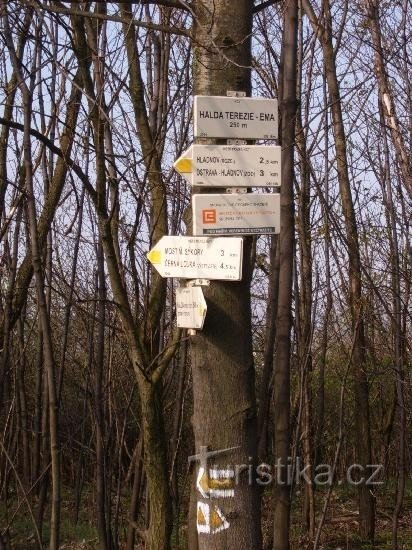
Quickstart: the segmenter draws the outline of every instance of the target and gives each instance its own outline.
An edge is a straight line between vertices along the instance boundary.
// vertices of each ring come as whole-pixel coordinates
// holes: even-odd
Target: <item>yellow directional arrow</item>
[[[183,152],[179,158],[174,162],[173,166],[176,171],[187,181],[191,184],[192,176],[192,145],[187,150]]]
[[[192,172],[192,159],[190,158],[183,158],[181,157],[175,161],[174,165],[173,165],[176,171],[180,174],[187,174]]]
[[[152,249],[146,255],[147,259],[153,264],[158,264],[162,263],[162,253],[160,250]]]
[[[199,470],[197,480],[197,487],[203,497],[208,497],[209,492],[208,477],[206,470],[202,467],[200,467]]]

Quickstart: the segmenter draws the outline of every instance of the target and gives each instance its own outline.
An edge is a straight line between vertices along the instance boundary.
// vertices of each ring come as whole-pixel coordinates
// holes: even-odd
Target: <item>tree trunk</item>
[[[300,170],[298,202],[297,230],[298,234],[300,270],[299,293],[297,333],[298,342],[297,349],[299,363],[301,374],[302,410],[302,441],[304,461],[304,465],[307,470],[310,483],[305,482],[304,489],[303,517],[311,542],[314,538],[315,519],[314,500],[313,471],[312,405],[311,401],[312,357],[312,296],[313,292],[312,283],[312,248],[310,210],[310,167],[305,128],[307,124],[307,120],[302,120],[302,111],[299,107],[296,119],[296,143],[299,154]],[[299,67],[303,67],[302,54],[303,43],[300,39],[299,50]],[[301,36],[302,19],[300,10],[299,13],[299,33]],[[299,95],[301,95],[301,70],[299,70]]]
[[[354,340],[352,360],[354,383],[355,405],[355,423],[357,462],[362,466],[364,479],[368,479],[371,472],[368,466],[371,462],[371,443],[370,432],[368,384],[365,369],[366,356],[365,350],[364,315],[362,301],[361,267],[358,232],[349,178],[346,144],[346,138],[343,120],[339,86],[336,68],[335,52],[333,47],[330,6],[329,1],[325,1],[324,5],[325,15],[325,27],[319,24],[309,0],[303,0],[303,6],[316,33],[318,33],[323,50],[335,142],[338,180],[346,231],[346,240],[349,264],[349,302]],[[372,542],[374,538],[375,510],[374,498],[370,490],[364,483],[359,483],[358,488],[359,510],[359,527],[361,536]]]
[[[290,0],[285,7],[282,47],[282,67],[280,95],[281,105],[282,182],[281,193],[281,229],[279,242],[280,256],[279,290],[277,323],[278,337],[278,349],[274,385],[275,424],[274,428],[275,450],[275,464],[281,465],[279,480],[275,480],[274,491],[274,550],[289,549],[290,497],[290,488],[287,478],[286,467],[290,453],[290,355],[291,351],[290,334],[292,322],[292,292],[294,245],[294,196],[293,192],[294,162],[295,121],[297,105],[296,94],[297,78],[297,31],[298,19],[297,0]]]
[[[273,235],[271,239],[270,254],[270,269],[268,285],[268,299],[266,311],[266,324],[264,344],[263,367],[262,378],[258,394],[258,457],[260,461],[266,460],[268,449],[268,426],[270,407],[270,402],[273,386],[271,382],[273,371],[274,354],[276,335],[276,323],[278,299],[279,271],[279,258],[278,235]]]
[[[170,546],[170,537],[172,526],[172,509],[169,491],[166,444],[164,433],[163,414],[160,387],[150,382],[141,380],[139,385],[141,397],[143,437],[144,447],[144,466],[146,474],[148,495],[150,506],[150,516],[147,536],[148,550],[168,550]]]
[[[323,462],[325,444],[323,436],[325,411],[325,371],[327,359],[329,328],[330,317],[333,304],[333,299],[331,285],[331,266],[330,257],[331,237],[329,217],[328,213],[329,207],[329,114],[326,108],[325,117],[325,154],[324,164],[325,168],[324,185],[324,193],[325,201],[321,201],[321,208],[323,221],[325,229],[325,242],[324,246],[325,262],[325,271],[326,301],[322,326],[319,361],[318,398],[317,423],[315,441],[315,451],[314,464],[315,466]],[[326,78],[324,75],[323,80],[323,97],[325,105],[327,104],[327,85]]]
[[[60,452],[58,422],[58,408],[56,392],[55,366],[50,318],[47,310],[45,290],[37,225],[37,219],[33,186],[33,165],[30,132],[32,112],[32,87],[34,82],[32,76],[29,89],[22,74],[22,69],[14,48],[6,9],[3,5],[4,13],[3,19],[7,46],[9,50],[13,68],[16,74],[19,87],[22,95],[24,119],[23,152],[25,172],[25,186],[33,270],[35,278],[36,293],[39,318],[43,335],[44,355],[48,387],[49,409],[49,425],[52,483],[52,495],[50,529],[50,550],[57,550],[59,546],[60,512]]]
[[[100,546],[101,550],[110,550],[112,547],[112,541],[110,525],[107,519],[106,500],[106,493],[108,489],[106,485],[106,442],[104,410],[104,400],[103,387],[105,380],[104,366],[105,360],[105,329],[106,287],[103,251],[101,242],[99,238],[97,245],[97,265],[96,284],[97,306],[97,338],[94,379],[94,406],[96,429],[96,491],[97,525]]]
[[[137,518],[137,514],[139,503],[139,499],[141,491],[142,479],[142,464],[143,442],[142,436],[140,436],[136,447],[134,461],[135,462],[134,466],[133,483],[131,499],[129,510],[129,523],[127,529],[127,535],[126,550],[133,550],[135,542],[135,522]]]
[[[193,421],[196,451],[200,452],[202,447],[212,451],[236,448],[213,458],[213,462],[206,465],[228,469],[244,463],[246,469],[253,469],[256,450],[256,409],[254,389],[254,368],[252,350],[250,292],[252,239],[246,238],[244,242],[243,274],[242,281],[234,283],[222,282],[213,282],[205,293],[209,305],[204,329],[192,339],[192,360],[194,408]],[[236,1],[236,18],[232,0],[207,0],[195,3],[196,14],[194,32],[196,43],[194,55],[194,93],[200,95],[225,95],[228,90],[243,91],[250,95],[250,83],[252,8],[251,2],[244,0]],[[234,488],[235,497],[207,499],[197,490],[198,506],[216,518],[217,510],[226,518],[226,524],[221,520],[216,520],[220,530],[214,534],[198,532],[198,549],[245,548],[256,549],[261,547],[260,518],[260,507],[254,482],[248,483],[248,476],[244,472]]]
[[[379,2],[376,0],[364,0],[364,8],[371,36],[374,56],[374,69],[379,91],[379,98],[381,102],[385,123],[389,130],[395,151],[403,182],[410,198],[412,198],[412,157],[404,138],[398,118],[394,99],[387,70],[385,64],[381,30],[379,19]]]
[[[384,200],[390,250],[391,274],[392,314],[392,331],[394,355],[394,372],[396,397],[394,397],[390,425],[393,426],[396,407],[398,408],[399,424],[397,467],[397,480],[395,502],[392,520],[392,550],[398,550],[398,525],[403,503],[406,480],[406,420],[404,366],[404,347],[405,335],[402,324],[401,283],[399,245],[397,222],[397,218],[392,190],[392,176],[387,135],[384,133],[384,164],[381,184]],[[385,108],[381,101],[380,108],[381,122],[385,121]]]

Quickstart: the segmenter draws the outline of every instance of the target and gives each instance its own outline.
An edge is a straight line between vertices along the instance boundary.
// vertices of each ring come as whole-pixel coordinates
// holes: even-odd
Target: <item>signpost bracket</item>
[[[210,286],[210,280],[206,279],[194,279],[192,280],[187,280],[185,281],[185,285],[186,287],[203,286]]]
[[[243,187],[228,187],[230,188],[226,188],[226,193],[231,194],[246,194],[247,192],[247,188]]]
[[[244,91],[236,91],[228,90],[226,93],[227,97],[246,97],[246,92]]]
[[[247,145],[247,140],[243,139],[237,139],[231,138],[233,139],[227,139],[227,145]]]

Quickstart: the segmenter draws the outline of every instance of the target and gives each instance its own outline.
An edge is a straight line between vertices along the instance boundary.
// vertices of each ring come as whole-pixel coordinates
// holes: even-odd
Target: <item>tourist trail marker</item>
[[[281,146],[243,145],[209,145],[193,144],[175,162],[173,166],[188,182],[195,186],[220,187],[277,187],[281,185]]]
[[[201,466],[199,469],[196,482],[196,486],[203,498],[233,498],[235,493],[234,486],[235,488],[235,471],[232,469],[227,469],[205,468]]]
[[[175,236],[165,236],[146,254],[149,260],[162,277],[172,277],[190,279],[199,278],[237,281],[242,279],[242,260],[243,242],[242,238],[222,238]]]
[[[278,139],[278,104],[276,99],[265,99],[218,96],[194,96],[194,137],[218,138],[264,139],[269,140]]]
[[[197,529],[198,533],[211,534],[216,534],[230,527],[230,522],[227,520],[222,511],[218,506],[212,503],[197,501]]]

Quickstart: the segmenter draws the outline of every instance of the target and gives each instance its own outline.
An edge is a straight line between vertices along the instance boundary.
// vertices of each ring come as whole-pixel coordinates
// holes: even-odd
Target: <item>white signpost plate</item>
[[[203,294],[202,287],[197,286],[183,288],[181,287],[176,289],[176,310],[177,326],[181,328],[186,328],[200,330],[203,328],[204,323],[207,310],[207,305]]]
[[[193,213],[193,234],[198,235],[237,235],[260,234],[274,234],[280,232],[280,194],[255,194],[205,194],[193,195],[192,199]]]
[[[281,175],[280,171],[281,161],[281,146],[243,145],[206,145],[194,144],[174,162],[174,168],[180,173],[194,186],[221,187],[276,187],[281,185]]]
[[[207,279],[241,281],[242,271],[242,260],[243,242],[242,238],[223,238],[176,236],[165,236],[147,253],[147,257],[162,277],[171,277],[191,279],[200,278]]]
[[[278,104],[276,99],[250,98],[243,98],[220,96],[194,96],[194,137],[219,138],[262,139],[278,139]]]

